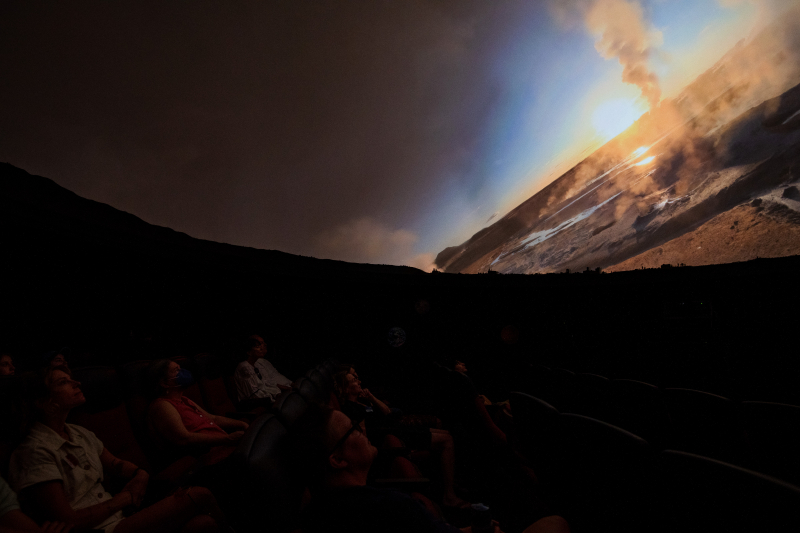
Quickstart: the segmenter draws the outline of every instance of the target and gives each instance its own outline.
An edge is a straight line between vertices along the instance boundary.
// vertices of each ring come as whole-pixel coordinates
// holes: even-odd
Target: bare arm
[[[496,441],[502,445],[507,444],[507,438],[504,432],[496,425],[488,412],[481,396],[476,396],[474,400],[478,416],[482,424]]]
[[[189,400],[201,413],[205,417],[206,417],[223,429],[227,431],[235,431],[247,429],[249,426],[246,422],[229,418],[219,415],[214,415],[208,412],[191,400]]]
[[[18,509],[14,509],[0,516],[0,533],[23,531],[32,531],[37,532],[42,530],[33,520]]]
[[[145,494],[149,478],[149,474],[132,463],[118,458],[114,456],[104,447],[100,457],[101,463],[105,469],[120,478],[129,480],[122,490],[131,492],[136,506],[140,506]]]
[[[77,528],[90,528],[102,522],[118,511],[134,503],[133,496],[130,492],[126,491],[121,492],[107,501],[77,510],[71,508],[62,483],[59,479],[36,484],[23,490],[28,495],[50,519],[71,524]]]
[[[380,411],[383,415],[387,415],[391,413],[391,409],[384,403],[376,397],[367,389],[363,389],[364,396],[374,404]]]
[[[228,435],[224,434],[192,433],[186,429],[177,410],[171,405],[164,401],[156,401],[150,408],[149,415],[156,430],[164,439],[176,446],[184,446],[196,444],[209,445],[209,446],[235,444],[241,436],[238,432]]]

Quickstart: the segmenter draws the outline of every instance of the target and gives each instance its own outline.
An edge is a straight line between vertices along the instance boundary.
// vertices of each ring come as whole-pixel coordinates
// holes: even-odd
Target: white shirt
[[[282,391],[276,386],[279,384],[291,387],[292,381],[281,374],[275,368],[270,362],[263,358],[259,358],[255,363],[255,367],[245,360],[238,365],[234,375],[234,379],[237,391],[238,400],[243,401],[247,399],[260,398],[269,398],[273,400]],[[255,369],[262,375],[260,379]]]
[[[45,425],[37,422],[28,435],[12,454],[9,467],[9,478],[17,494],[27,487],[43,482],[58,480],[62,482],[71,507],[75,510],[84,508],[110,500],[112,496],[103,488],[103,469],[100,459],[104,446],[94,433],[82,427],[72,424],[65,424],[65,429],[71,440],[64,440],[56,431]],[[124,518],[121,510],[94,527],[109,532]]]

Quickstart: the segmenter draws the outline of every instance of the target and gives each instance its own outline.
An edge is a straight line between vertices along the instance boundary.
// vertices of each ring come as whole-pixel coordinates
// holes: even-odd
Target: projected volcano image
[[[673,265],[704,265],[800,254],[800,85],[800,17],[793,16],[767,26],[749,42],[741,41],[711,68],[699,76],[676,97],[652,105],[635,123],[520,205],[464,243],[439,252],[435,265],[447,272],[539,273],[592,270],[618,271]],[[598,128],[614,129],[624,119],[625,107],[612,102],[593,116]]]

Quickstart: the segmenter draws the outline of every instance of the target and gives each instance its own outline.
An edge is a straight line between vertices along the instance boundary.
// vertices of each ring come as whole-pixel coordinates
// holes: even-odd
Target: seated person
[[[457,496],[454,489],[454,469],[455,457],[453,439],[448,430],[422,427],[401,426],[394,423],[391,409],[367,389],[362,389],[360,380],[354,370],[336,374],[335,379],[341,411],[351,418],[364,421],[364,428],[369,434],[372,440],[382,445],[392,446],[392,438],[395,437],[401,441],[395,445],[404,445],[416,451],[431,450],[438,454],[443,483],[442,505],[447,507],[468,508],[470,504]]]
[[[0,478],[0,533],[35,532],[60,533],[65,533],[71,528],[62,522],[45,522],[41,528],[29,517],[20,510],[18,501],[16,495],[9,486],[4,479]]]
[[[70,348],[64,347],[58,350],[49,351],[42,356],[42,365],[45,367],[49,366],[56,367],[64,367],[69,368],[66,358],[70,356],[72,352]]]
[[[34,516],[69,523],[77,529],[94,529],[117,533],[166,531],[218,531],[225,521],[214,497],[207,489],[195,487],[180,491],[127,517],[123,516],[122,509],[139,507],[146,493],[149,475],[134,464],[117,458],[107,450],[93,432],[79,426],[65,422],[71,410],[86,402],[79,383],[71,379],[71,372],[65,367],[47,367],[32,389],[31,408],[37,417],[27,436],[12,455],[9,468],[11,481],[23,504],[35,510]],[[128,481],[120,493],[112,496],[103,486],[104,472]]]
[[[505,432],[499,428],[490,414],[487,409],[487,401],[490,406],[491,402],[484,396],[478,394],[472,381],[466,374],[467,370],[466,366],[462,361],[455,359],[449,359],[444,362],[450,369],[463,375],[466,379],[458,382],[460,386],[459,394],[464,403],[474,405],[480,426],[490,438],[493,442],[504,449],[508,441]]]
[[[312,498],[305,512],[304,533],[347,531],[351,533],[380,531],[389,533],[417,531],[438,532],[470,532],[471,528],[458,529],[437,518],[416,500],[401,492],[390,489],[379,489],[367,486],[368,473],[378,452],[363,433],[359,424],[354,424],[344,413],[314,404],[292,429],[299,450],[303,457]],[[566,533],[570,529],[561,517],[552,516],[541,519],[526,529],[525,533],[541,532]],[[495,533],[500,533],[499,528],[495,526]]]
[[[281,374],[269,361],[263,358],[267,352],[266,344],[260,336],[254,335],[245,339],[241,351],[246,355],[246,359],[239,364],[235,370],[234,377],[237,393],[238,401],[247,405],[248,402],[257,404],[259,399],[268,402],[274,401],[276,396],[282,391],[291,389],[292,381]]]
[[[0,357],[0,376],[11,376],[15,375],[15,369],[11,355],[7,353],[3,353]]]
[[[167,449],[172,448],[174,452],[195,454],[202,453],[202,465],[216,464],[228,456],[235,448],[248,426],[246,422],[208,413],[194,402],[183,395],[183,389],[191,384],[193,379],[189,371],[181,368],[179,364],[168,359],[162,359],[153,362],[148,368],[147,373],[148,386],[154,399],[149,408],[147,418],[148,429],[156,441]]]

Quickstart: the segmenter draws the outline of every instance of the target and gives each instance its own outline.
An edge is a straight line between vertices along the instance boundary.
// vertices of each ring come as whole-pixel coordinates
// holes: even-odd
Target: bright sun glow
[[[633,152],[632,157],[637,158],[645,153],[650,148],[648,147],[642,146]]]
[[[621,98],[609,100],[599,105],[592,115],[592,123],[596,131],[607,140],[612,139],[624,131],[634,123],[644,112],[639,103],[635,99]]]
[[[642,166],[651,163],[655,158],[655,156],[651,156],[635,164],[637,165],[634,166]]]

